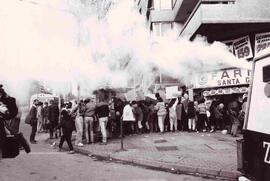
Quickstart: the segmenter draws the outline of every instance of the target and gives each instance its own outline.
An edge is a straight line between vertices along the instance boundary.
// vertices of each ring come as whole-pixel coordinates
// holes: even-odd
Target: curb
[[[131,165],[139,166],[145,168],[154,170],[167,172],[175,174],[183,174],[196,176],[205,178],[226,180],[233,181],[234,181],[238,179],[238,177],[242,176],[242,173],[237,171],[233,172],[229,171],[218,170],[214,170],[201,168],[191,167],[179,165],[164,163],[162,163],[154,161],[135,159],[126,158],[119,156],[114,156],[110,154],[101,154],[93,153],[87,150],[74,146],[74,151],[79,154],[93,158],[95,158],[98,160],[103,161],[107,161],[124,164]],[[49,143],[55,142],[55,140],[49,140],[49,139],[45,141]],[[64,150],[68,150],[67,146],[62,147]]]

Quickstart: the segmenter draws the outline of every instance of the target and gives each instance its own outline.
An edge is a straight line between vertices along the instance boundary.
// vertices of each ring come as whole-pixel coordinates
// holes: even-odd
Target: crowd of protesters
[[[247,97],[245,96],[242,102],[232,99],[226,105],[218,99],[206,100],[203,98],[193,101],[189,100],[188,94],[186,93],[179,97],[165,102],[157,92],[156,99],[152,99],[139,101],[124,101],[119,98],[114,97],[111,101],[107,101],[101,100],[97,103],[91,98],[79,101],[68,102],[62,105],[60,111],[57,102],[51,100],[49,104],[47,103],[34,102],[33,108],[36,107],[37,131],[42,131],[49,132],[51,138],[57,138],[62,132],[59,148],[61,149],[64,141],[66,140],[72,153],[73,147],[71,141],[72,132],[76,130],[75,146],[84,146],[84,144],[90,144],[99,141],[103,145],[107,144],[108,138],[118,138],[120,135],[120,122],[123,121],[123,136],[138,134],[160,132],[160,133],[181,131],[194,132],[214,132],[217,130],[225,130],[233,136],[237,136],[243,125],[244,114],[245,110]],[[34,135],[36,130],[34,128],[30,142],[35,144]],[[59,131],[61,127],[62,131]]]

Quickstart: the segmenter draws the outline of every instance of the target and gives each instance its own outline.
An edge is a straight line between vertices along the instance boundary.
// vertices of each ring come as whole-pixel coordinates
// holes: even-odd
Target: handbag
[[[14,132],[9,126],[6,121],[4,121],[5,129],[9,131],[10,134],[7,134],[6,136],[7,142],[7,146],[9,146],[10,142],[14,142],[15,145],[15,141],[12,140],[16,140],[16,142],[19,150],[20,146],[22,146],[23,147],[26,153],[30,153],[31,151],[30,145],[29,144],[23,135],[24,134],[20,132],[18,133],[14,133]],[[4,148],[5,146],[5,140],[4,142]],[[16,146],[14,145],[12,146],[15,147],[16,150]]]
[[[28,113],[25,119],[25,123],[27,124],[31,124],[31,118],[29,113]]]
[[[14,158],[18,156],[19,154],[19,147],[18,138],[17,140],[16,136],[12,135],[6,135],[6,137],[5,137],[3,146],[2,151],[2,157],[5,158]]]
[[[23,135],[23,133],[19,132],[21,133],[18,133],[14,135],[19,143],[19,146],[22,146],[27,154],[31,152],[31,148],[28,142]]]

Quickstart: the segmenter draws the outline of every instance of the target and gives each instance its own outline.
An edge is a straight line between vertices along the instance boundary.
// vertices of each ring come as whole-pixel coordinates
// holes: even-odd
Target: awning
[[[223,88],[213,89],[207,90],[203,92],[203,96],[208,96],[223,95],[236,94],[240,94],[247,93],[248,91],[248,87],[231,87],[229,88]]]

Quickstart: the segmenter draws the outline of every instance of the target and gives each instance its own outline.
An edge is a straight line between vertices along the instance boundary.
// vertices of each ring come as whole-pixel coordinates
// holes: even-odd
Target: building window
[[[155,10],[171,10],[173,6],[175,0],[154,0],[154,6]]]
[[[173,23],[171,22],[163,22],[161,23],[153,23],[152,26],[153,30],[153,34],[155,37],[159,37],[164,36],[170,32],[172,31],[173,27]]]

